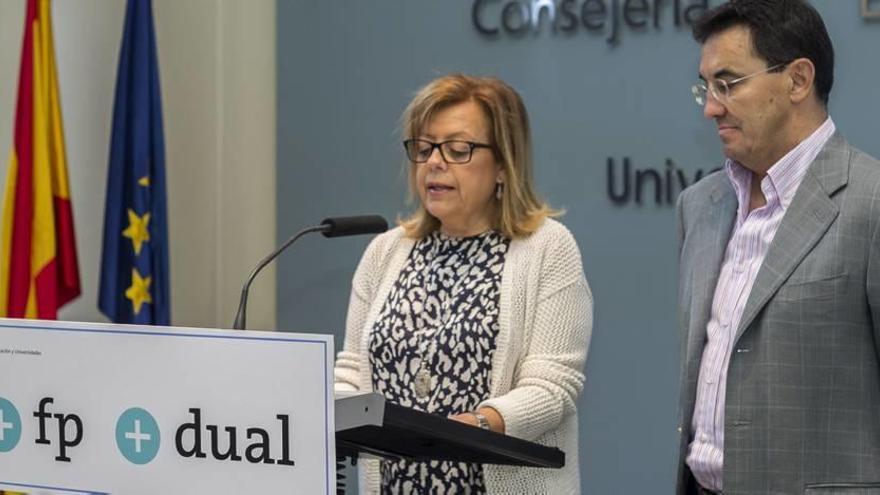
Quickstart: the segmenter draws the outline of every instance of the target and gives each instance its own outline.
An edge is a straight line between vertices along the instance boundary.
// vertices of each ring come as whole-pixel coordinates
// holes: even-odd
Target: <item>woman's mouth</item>
[[[427,192],[431,195],[439,195],[453,190],[454,188],[446,185],[433,183],[429,183],[427,186]]]

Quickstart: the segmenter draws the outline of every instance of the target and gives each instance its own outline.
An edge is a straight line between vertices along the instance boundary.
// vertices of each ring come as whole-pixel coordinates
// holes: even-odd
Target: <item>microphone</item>
[[[382,217],[377,215],[369,215],[365,216],[339,217],[325,219],[320,223],[327,228],[321,232],[326,237],[335,237],[366,234],[380,233],[385,232],[388,228],[386,220]]]
[[[383,217],[376,215],[367,215],[365,216],[337,217],[324,219],[319,225],[306,228],[298,232],[258,263],[248,277],[242,289],[239,306],[232,329],[244,330],[246,325],[246,310],[249,288],[258,273],[298,239],[307,234],[320,231],[325,237],[338,237],[354,235],[382,233],[388,229],[387,223]]]

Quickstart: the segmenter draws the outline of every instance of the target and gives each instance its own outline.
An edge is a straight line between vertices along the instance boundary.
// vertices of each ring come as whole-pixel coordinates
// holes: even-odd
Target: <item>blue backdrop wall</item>
[[[699,47],[691,40],[688,21],[708,2],[688,0],[619,1],[615,0],[521,0],[356,2],[278,1],[278,239],[328,216],[376,212],[392,219],[407,210],[399,116],[416,89],[438,75],[456,71],[501,77],[520,91],[531,114],[538,188],[553,205],[568,210],[563,220],[578,240],[595,300],[594,334],[586,368],[587,382],[580,404],[582,478],[586,493],[671,493],[674,482],[678,356],[678,331],[675,320],[676,256],[674,201],[682,185],[721,165],[722,157],[713,125],[704,120],[689,91],[697,73]],[[312,236],[280,260],[278,283],[279,326],[282,330],[333,333],[341,347],[351,277],[368,238],[329,240]],[[857,1],[826,0],[813,2],[824,15],[838,54],[837,78],[830,109],[840,130],[852,143],[880,157],[880,65],[875,54],[880,42],[880,24],[861,18]],[[537,26],[523,22],[533,9],[541,12]]]

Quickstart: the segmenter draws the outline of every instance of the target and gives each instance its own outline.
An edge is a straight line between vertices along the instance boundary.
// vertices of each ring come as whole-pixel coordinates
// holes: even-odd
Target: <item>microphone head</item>
[[[386,221],[383,217],[376,215],[363,215],[365,216],[336,217],[324,219],[320,225],[325,227],[321,233],[326,237],[335,237],[366,234],[372,234],[381,233],[387,231],[388,225]]]

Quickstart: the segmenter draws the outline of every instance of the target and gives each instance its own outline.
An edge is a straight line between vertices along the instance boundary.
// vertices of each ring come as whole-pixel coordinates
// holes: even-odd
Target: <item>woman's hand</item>
[[[503,434],[505,430],[504,421],[500,414],[493,408],[489,407],[483,407],[476,411],[485,416],[489,424],[489,429],[492,431]],[[467,424],[475,427],[479,427],[479,421],[473,412],[467,412],[465,413],[449,416],[449,419]]]

